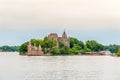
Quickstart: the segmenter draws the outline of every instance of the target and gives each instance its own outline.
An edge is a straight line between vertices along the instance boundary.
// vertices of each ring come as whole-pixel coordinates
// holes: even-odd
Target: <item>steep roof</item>
[[[66,33],[64,29],[63,35],[66,35]]]

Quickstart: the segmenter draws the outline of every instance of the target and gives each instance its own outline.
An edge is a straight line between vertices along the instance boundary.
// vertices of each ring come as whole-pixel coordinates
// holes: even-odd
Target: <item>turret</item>
[[[34,50],[37,50],[38,49],[35,43],[34,44]]]
[[[42,49],[40,44],[39,46],[38,49],[38,55],[41,56],[43,55]]]
[[[29,42],[28,47],[28,55],[31,54],[32,48],[31,42]]]
[[[41,45],[39,45],[39,50],[42,50]]]
[[[67,35],[65,31],[65,29],[62,36],[62,38],[67,39]]]

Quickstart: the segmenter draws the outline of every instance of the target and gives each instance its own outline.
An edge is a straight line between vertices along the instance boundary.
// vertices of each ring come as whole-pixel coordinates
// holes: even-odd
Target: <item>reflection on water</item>
[[[18,53],[0,53],[0,80],[120,80],[120,75],[119,77],[120,71],[120,58],[113,57],[109,56],[40,56],[36,57],[32,56],[31,57],[25,56],[19,56]]]

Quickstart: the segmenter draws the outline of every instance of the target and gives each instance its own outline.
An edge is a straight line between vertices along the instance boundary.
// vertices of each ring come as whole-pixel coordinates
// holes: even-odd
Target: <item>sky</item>
[[[50,33],[53,32],[58,33],[59,36],[61,36],[65,28],[67,35],[69,36],[75,37],[85,42],[87,40],[95,40],[101,43],[106,45],[111,44],[120,44],[120,36],[119,38],[120,30],[120,1],[118,0],[0,0],[0,46],[5,45],[21,45],[23,42],[28,41],[33,38],[42,39]]]

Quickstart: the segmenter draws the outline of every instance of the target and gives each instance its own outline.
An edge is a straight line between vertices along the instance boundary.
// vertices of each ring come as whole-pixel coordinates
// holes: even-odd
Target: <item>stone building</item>
[[[30,56],[42,56],[43,54],[43,52],[41,46],[37,47],[36,46],[32,46],[31,43],[29,43],[28,48],[28,50],[27,55]]]
[[[64,31],[61,37],[60,37],[55,33],[50,33],[48,36],[49,38],[54,39],[58,41],[60,41],[64,43],[66,47],[67,46],[70,47],[69,37],[68,39],[66,32]]]
[[[65,45],[66,46],[70,47],[69,38],[67,36],[66,32],[64,31],[61,37],[57,37],[59,36],[55,33],[50,33],[48,36],[49,38],[59,41],[63,42]],[[41,46],[37,47],[34,45],[34,46],[30,44],[32,43],[29,43],[28,48],[28,50],[27,55],[30,56],[40,56],[44,55],[42,50]]]

